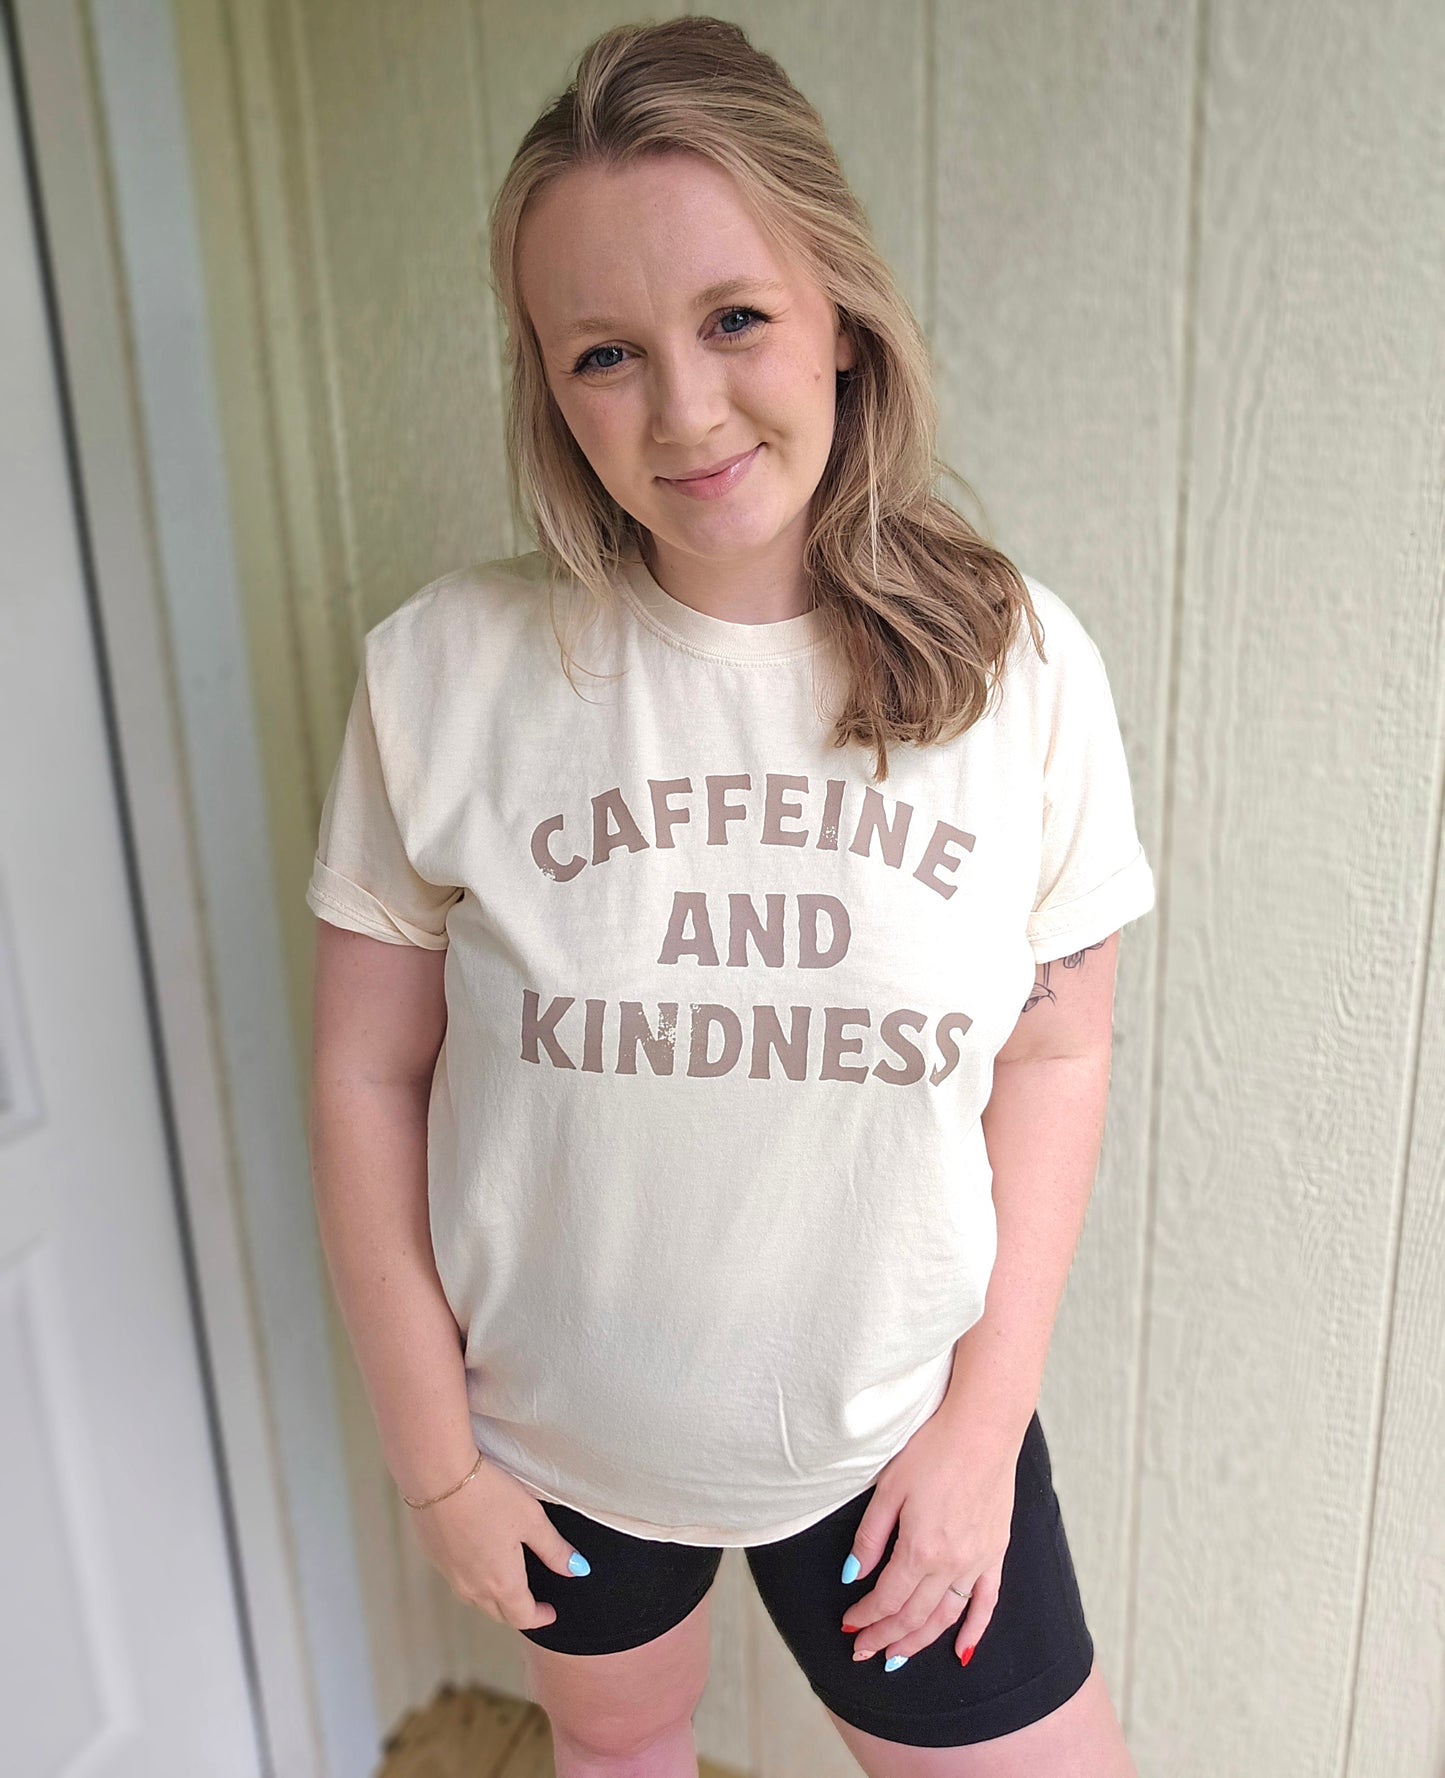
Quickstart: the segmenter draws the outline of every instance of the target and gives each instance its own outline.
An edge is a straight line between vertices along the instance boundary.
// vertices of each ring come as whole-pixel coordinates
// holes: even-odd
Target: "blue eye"
[[[599,353],[619,352],[623,349],[610,345],[593,349],[582,357],[574,368],[574,374],[603,373],[619,367],[615,364],[597,364],[588,361],[594,360]]]
[[[611,372],[620,368],[620,362],[608,363],[594,363],[599,354],[624,353],[626,348],[615,346],[599,346],[584,354],[574,365],[572,374],[595,380],[603,379]],[[739,307],[722,310],[720,320],[733,316],[747,317],[744,327],[724,330],[723,337],[729,339],[746,337],[770,320],[767,315],[754,309]]]

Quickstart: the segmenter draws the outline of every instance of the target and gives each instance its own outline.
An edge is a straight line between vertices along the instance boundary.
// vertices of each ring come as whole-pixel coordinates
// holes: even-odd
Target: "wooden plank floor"
[[[448,1686],[441,1688],[429,1705],[408,1715],[389,1738],[375,1778],[555,1778],[549,1724],[544,1712],[534,1704],[477,1686],[459,1689]],[[746,1778],[743,1774],[704,1760],[699,1762],[699,1778]]]

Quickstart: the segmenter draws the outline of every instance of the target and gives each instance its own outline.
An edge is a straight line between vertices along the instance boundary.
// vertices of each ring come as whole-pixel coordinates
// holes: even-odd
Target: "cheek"
[[[625,460],[635,452],[636,427],[625,403],[609,400],[593,402],[584,398],[573,400],[562,406],[563,416],[576,443],[593,467],[603,473],[602,478],[625,471]]]
[[[775,426],[780,435],[804,436],[831,425],[834,412],[834,386],[831,362],[823,363],[815,353],[770,352],[739,377],[735,395],[736,405]]]

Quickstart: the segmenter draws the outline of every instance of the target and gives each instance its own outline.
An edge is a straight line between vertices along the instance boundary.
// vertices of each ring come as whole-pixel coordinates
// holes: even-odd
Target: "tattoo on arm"
[[[1022,1011],[1025,1013],[1044,1000],[1054,1001],[1057,997],[1049,987],[1050,970],[1058,966],[1070,969],[1081,967],[1088,951],[1100,949],[1107,939],[1062,958],[1038,965],[1036,980]]]

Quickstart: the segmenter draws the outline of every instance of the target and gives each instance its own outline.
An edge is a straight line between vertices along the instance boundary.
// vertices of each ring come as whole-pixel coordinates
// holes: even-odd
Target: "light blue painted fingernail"
[[[860,1564],[856,1556],[850,1552],[843,1566],[841,1577],[843,1583],[847,1584],[856,1579],[860,1571]]]
[[[908,1656],[894,1654],[885,1662],[884,1671],[891,1672],[902,1666],[908,1660]]]
[[[590,1565],[585,1557],[575,1550],[569,1557],[568,1566],[570,1572],[577,1576],[584,1576],[590,1573]]]

